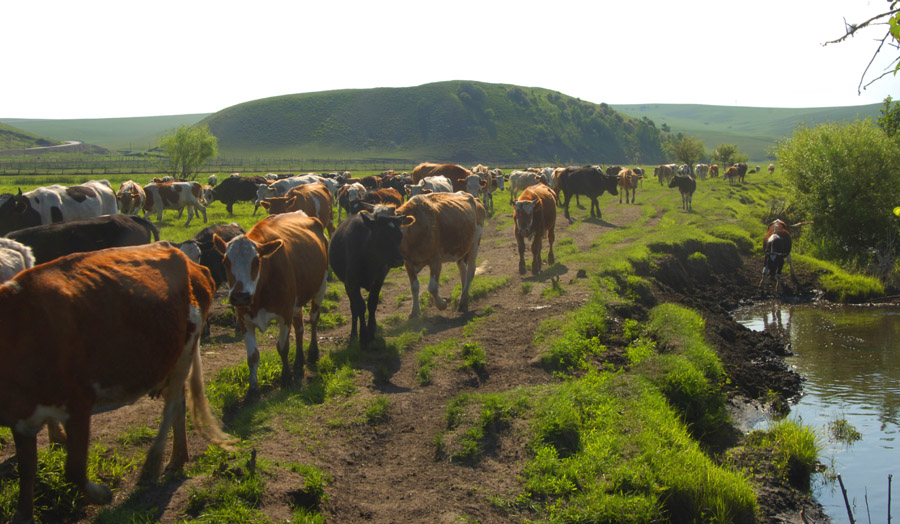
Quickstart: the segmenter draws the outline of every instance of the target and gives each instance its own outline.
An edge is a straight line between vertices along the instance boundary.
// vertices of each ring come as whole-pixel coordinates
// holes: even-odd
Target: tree
[[[884,106],[880,111],[880,115],[877,120],[879,126],[888,136],[893,137],[900,136],[900,102],[893,102],[890,95],[884,101]]]
[[[870,85],[891,73],[895,76],[900,69],[900,55],[895,57],[881,74],[863,85],[871,67],[877,57],[886,47],[900,50],[900,0],[889,0],[890,6],[887,11],[878,14],[858,24],[845,22],[845,34],[839,38],[827,42],[823,45],[840,43],[864,29],[879,26],[886,26],[885,34],[879,39],[875,39],[879,43],[866,67],[861,75],[858,87],[858,95]]]
[[[896,223],[891,212],[900,200],[900,148],[896,148],[896,142],[869,119],[848,124],[830,123],[811,128],[803,126],[796,128],[792,137],[778,144],[776,154],[782,167],[787,186],[789,203],[804,219],[814,221],[805,233],[806,245],[818,256],[864,267],[881,255],[887,238],[896,239]]]
[[[162,161],[162,170],[180,180],[194,180],[200,167],[209,159],[218,156],[217,139],[209,130],[207,124],[199,127],[182,125],[175,131],[161,138],[159,142],[159,147],[167,157]]]
[[[705,149],[701,141],[694,136],[685,137],[679,133],[676,137],[671,139],[667,142],[665,147],[666,153],[673,157],[679,162],[691,166],[692,171],[695,163],[706,155]]]
[[[715,149],[711,155],[711,162],[718,164],[724,168],[726,168],[738,162],[745,162],[748,160],[748,156],[739,152],[738,147],[734,144],[720,144]]]

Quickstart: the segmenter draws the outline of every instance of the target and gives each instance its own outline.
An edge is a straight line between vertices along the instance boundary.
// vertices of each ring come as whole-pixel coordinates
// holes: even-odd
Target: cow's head
[[[533,200],[518,200],[514,202],[514,221],[517,229],[525,238],[529,238],[534,234],[533,227],[535,208],[539,201],[535,199]]]
[[[285,213],[291,210],[292,207],[296,200],[295,195],[289,198],[285,197],[273,197],[260,201],[260,206],[264,208],[269,215]]]
[[[0,235],[4,235],[10,232],[27,227],[42,225],[41,215],[37,210],[33,209],[28,198],[22,194],[21,188],[16,195],[10,194],[4,194],[0,195]]]
[[[371,232],[374,247],[378,258],[389,267],[400,267],[404,262],[400,249],[403,233],[403,227],[407,227],[415,223],[415,218],[411,216],[394,216],[392,207],[377,205],[370,211],[358,213],[363,222]]]
[[[223,261],[229,288],[228,294],[230,303],[235,306],[249,306],[256,291],[260,276],[260,271],[263,259],[271,255],[283,246],[283,241],[279,239],[261,244],[257,243],[243,235],[237,237],[226,243],[219,235],[214,235],[213,240],[216,250],[223,255]]]

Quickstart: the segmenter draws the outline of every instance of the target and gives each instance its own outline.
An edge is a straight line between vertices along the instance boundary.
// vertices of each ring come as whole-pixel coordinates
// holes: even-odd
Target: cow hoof
[[[435,302],[435,306],[436,306],[438,310],[442,311],[446,310],[447,306],[447,305],[446,301],[441,300]]]
[[[520,264],[519,269],[519,273],[520,275],[524,275],[526,272],[526,268],[525,264]]]
[[[249,404],[259,401],[260,397],[260,393],[258,389],[248,389],[244,399],[244,403]]]

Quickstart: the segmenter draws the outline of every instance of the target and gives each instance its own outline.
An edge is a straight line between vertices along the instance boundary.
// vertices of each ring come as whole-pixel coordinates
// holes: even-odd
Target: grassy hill
[[[182,125],[193,125],[209,114],[199,114],[99,119],[66,119],[62,120],[44,119],[0,119],[0,123],[8,124],[38,135],[60,140],[76,140],[114,150],[146,150],[155,146],[157,137]]]
[[[660,127],[666,123],[673,132],[698,137],[710,152],[719,144],[728,143],[736,144],[741,151],[748,154],[752,160],[760,161],[770,158],[771,150],[779,138],[790,136],[799,124],[815,125],[831,121],[852,121],[856,119],[877,118],[882,104],[842,107],[820,108],[764,108],[671,104],[639,104],[635,105],[615,105],[614,109],[635,118],[648,118]]]
[[[656,162],[664,159],[660,144],[661,132],[643,120],[626,118],[605,105],[586,102],[546,89],[463,81],[449,81],[407,88],[385,88],[320,92],[280,96],[247,102],[220,111],[203,120],[219,139],[220,150],[226,155],[287,155],[297,157],[345,155],[354,158],[428,159],[461,162],[487,161],[494,162],[550,161],[567,162]]]
[[[60,142],[49,140],[30,132],[12,126],[7,124],[0,123],[0,151],[4,150],[25,149],[33,147],[50,146],[59,144]]]

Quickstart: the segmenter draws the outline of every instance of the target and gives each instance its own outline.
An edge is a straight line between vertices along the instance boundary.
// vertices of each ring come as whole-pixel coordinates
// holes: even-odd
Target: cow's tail
[[[219,422],[212,413],[205,392],[198,336],[198,343],[194,351],[193,362],[188,380],[190,392],[188,402],[194,427],[206,440],[228,451],[234,451],[232,445],[239,441],[221,429]]]
[[[141,217],[137,215],[128,215],[130,219],[134,221],[145,229],[149,235],[152,235],[154,243],[155,242],[160,240],[160,233],[158,228],[151,222],[145,218]]]

